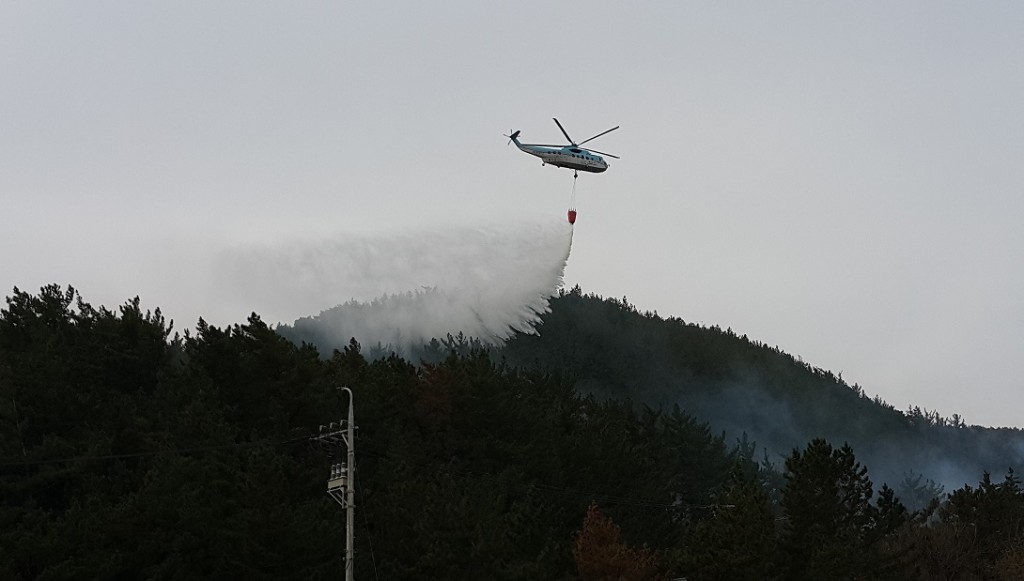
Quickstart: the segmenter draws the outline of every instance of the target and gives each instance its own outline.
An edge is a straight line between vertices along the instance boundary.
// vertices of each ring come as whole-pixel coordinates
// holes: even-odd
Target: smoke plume
[[[543,313],[549,311],[549,300],[560,286],[571,246],[572,227],[560,221],[472,229],[467,228],[372,237],[344,236],[327,240],[295,242],[281,247],[249,247],[232,250],[223,257],[220,270],[224,279],[245,292],[245,299],[257,312],[276,314],[282,320],[295,319],[294,329],[316,337],[321,350],[346,344],[352,336],[365,345],[387,345],[399,350],[458,333],[490,343],[500,342],[515,332],[531,332]],[[317,316],[298,317],[319,312]]]

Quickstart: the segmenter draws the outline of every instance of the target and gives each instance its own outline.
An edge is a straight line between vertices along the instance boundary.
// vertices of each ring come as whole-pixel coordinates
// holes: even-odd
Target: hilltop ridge
[[[917,406],[903,412],[831,371],[817,367],[782,350],[716,325],[704,326],[650,312],[642,312],[627,301],[583,292],[578,286],[554,296],[535,333],[516,333],[503,345],[490,348],[493,358],[526,369],[537,367],[571,377],[578,391],[601,398],[632,401],[657,409],[680,408],[734,441],[753,442],[757,454],[775,463],[808,441],[819,437],[838,445],[850,443],[878,481],[895,484],[908,477],[923,475],[949,490],[974,481],[981,472],[998,473],[1024,465],[1024,431],[967,425],[957,413],[947,418]],[[278,327],[277,331],[294,342],[315,344],[325,356],[345,345],[324,345],[324,337],[346,335],[338,330],[318,329],[317,320],[302,320],[303,325]],[[456,337],[412,349],[396,349],[411,360],[438,361],[446,351],[485,346],[472,338]],[[384,357],[395,348],[389,345],[369,345],[369,354]]]

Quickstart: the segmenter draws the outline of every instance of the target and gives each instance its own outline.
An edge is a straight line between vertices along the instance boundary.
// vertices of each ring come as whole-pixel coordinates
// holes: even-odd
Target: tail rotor
[[[502,135],[509,138],[509,142],[506,144],[509,145],[514,141],[516,140],[520,133],[520,129],[513,132],[510,128],[510,134],[508,135]]]

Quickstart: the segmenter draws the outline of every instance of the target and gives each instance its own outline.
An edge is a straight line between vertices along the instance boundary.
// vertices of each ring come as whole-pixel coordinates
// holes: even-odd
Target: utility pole
[[[355,435],[354,404],[352,391],[345,386],[338,389],[348,393],[349,398],[348,417],[347,422],[332,423],[328,426],[320,426],[320,433],[312,439],[340,447],[343,442],[347,452],[346,461],[332,464],[330,476],[327,485],[327,493],[346,510],[346,536],[345,581],[353,581],[354,569],[354,513]]]

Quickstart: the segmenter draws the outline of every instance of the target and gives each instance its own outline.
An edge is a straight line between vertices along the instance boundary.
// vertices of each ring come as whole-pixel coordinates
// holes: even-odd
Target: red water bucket
[[[577,214],[576,210],[572,209],[568,210],[568,221],[571,225],[575,223]]]

